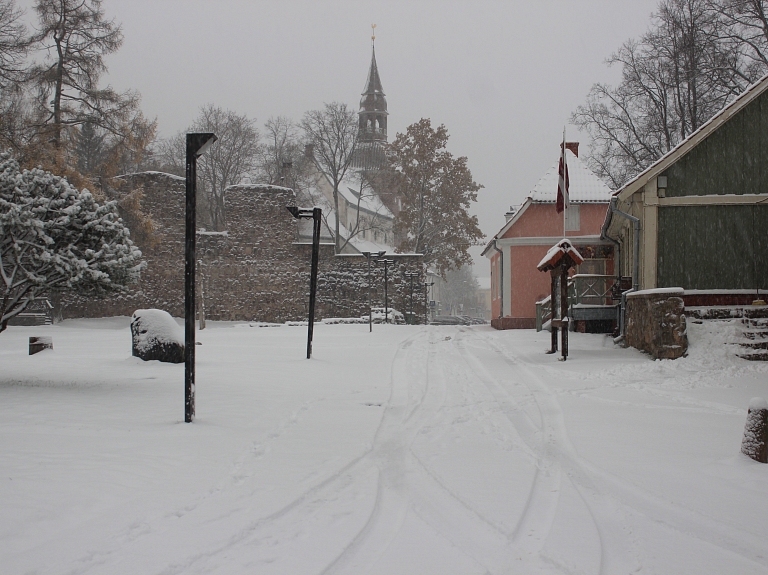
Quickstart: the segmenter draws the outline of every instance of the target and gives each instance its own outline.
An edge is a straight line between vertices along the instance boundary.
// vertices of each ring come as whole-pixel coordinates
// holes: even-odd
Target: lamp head
[[[187,133],[186,138],[186,145],[187,157],[191,156],[198,158],[204,154],[213,144],[218,139],[216,135],[212,133]]]
[[[299,219],[306,218],[304,219],[309,219],[313,218],[314,214],[314,209],[306,208],[300,208],[296,206],[286,206],[286,209],[291,213],[294,218]]]

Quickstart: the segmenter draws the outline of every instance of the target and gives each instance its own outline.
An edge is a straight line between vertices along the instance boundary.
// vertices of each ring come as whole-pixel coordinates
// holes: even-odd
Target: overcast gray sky
[[[389,106],[389,139],[423,117],[431,118],[433,125],[445,124],[450,135],[449,148],[454,155],[466,155],[475,180],[485,186],[474,209],[484,233],[490,237],[504,224],[504,211],[520,202],[557,157],[564,124],[595,82],[616,83],[620,70],[605,67],[604,60],[626,40],[644,33],[658,0],[510,0],[502,1],[352,0],[316,1],[192,0],[102,0],[107,15],[122,23],[125,40],[121,50],[107,59],[109,83],[119,89],[136,89],[142,94],[144,115],[158,120],[160,136],[169,136],[187,127],[203,104],[212,103],[248,115],[261,125],[271,116],[284,115],[299,120],[305,111],[321,107],[324,102],[343,101],[357,109],[370,62],[371,24],[376,23],[376,59]],[[474,270],[478,276],[490,275],[486,261],[479,261]],[[567,126],[568,139],[587,140],[572,126]],[[33,0],[21,0],[31,21]]]

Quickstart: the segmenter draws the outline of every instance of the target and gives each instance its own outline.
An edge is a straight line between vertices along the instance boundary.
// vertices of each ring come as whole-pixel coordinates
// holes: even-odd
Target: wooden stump
[[[43,336],[41,337],[29,337],[29,355],[33,355],[42,351],[46,349],[53,349],[52,337],[48,336]]]
[[[768,402],[762,398],[756,397],[751,400],[748,412],[742,444],[741,448],[741,452],[756,461],[763,463],[768,463]]]

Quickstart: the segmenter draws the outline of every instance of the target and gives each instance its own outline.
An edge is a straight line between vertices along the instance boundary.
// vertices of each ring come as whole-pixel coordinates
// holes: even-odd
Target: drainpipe
[[[632,289],[622,294],[621,302],[620,323],[620,335],[617,339],[617,343],[625,338],[626,332],[625,311],[626,313],[626,297],[628,293],[639,291],[639,275],[640,221],[637,217],[633,216],[622,211],[617,208],[617,199],[614,195],[611,199],[609,207],[610,213],[618,215],[627,219],[633,223],[634,238],[633,255],[633,285]],[[608,238],[609,240],[614,241],[606,235],[607,228],[607,224],[603,229],[602,237]],[[621,267],[619,267],[619,277],[621,277]]]
[[[496,242],[496,238],[493,241],[493,247],[496,252],[500,254],[499,261],[499,286],[500,309],[500,313],[499,317],[503,317],[504,289],[504,281],[503,283],[504,273],[503,264],[504,260],[503,251],[498,248]]]
[[[639,291],[639,270],[640,226],[640,220],[636,217],[621,211],[616,207],[617,203],[617,199],[614,195],[611,199],[609,208],[612,214],[616,214],[629,220],[633,223],[634,233],[633,268],[633,291]]]

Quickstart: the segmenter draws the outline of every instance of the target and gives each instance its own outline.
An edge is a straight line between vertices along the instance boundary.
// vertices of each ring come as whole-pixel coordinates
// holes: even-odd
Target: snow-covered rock
[[[157,309],[141,309],[134,312],[131,323],[132,343],[132,355],[140,358],[146,361],[155,360],[172,363],[184,363],[184,332],[168,312]]]
[[[756,461],[763,463],[768,463],[768,403],[763,397],[756,397],[751,399],[748,412],[741,449],[741,452]]]

